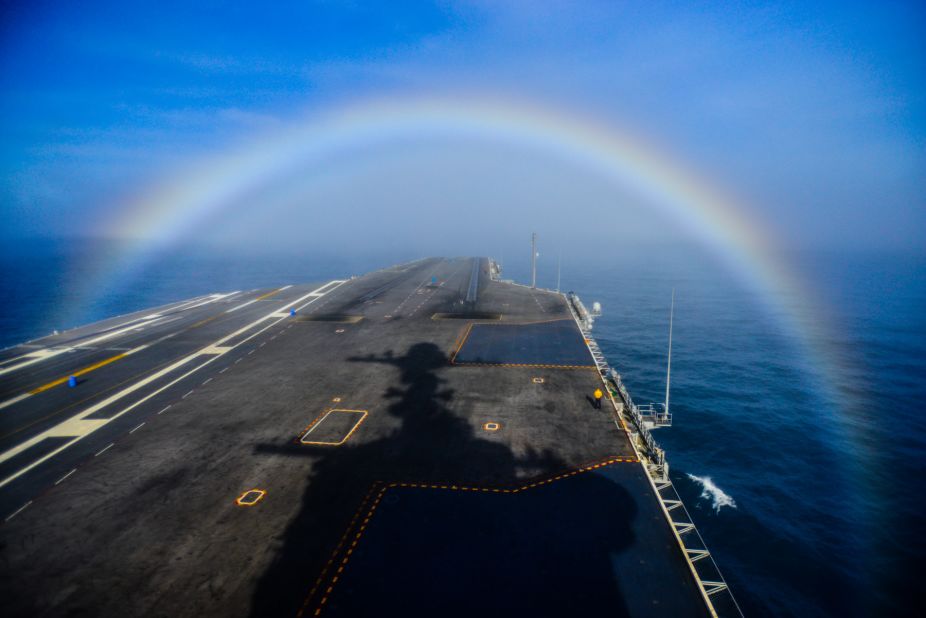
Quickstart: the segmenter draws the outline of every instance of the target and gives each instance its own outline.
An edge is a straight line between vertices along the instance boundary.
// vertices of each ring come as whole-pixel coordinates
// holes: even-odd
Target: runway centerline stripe
[[[128,351],[111,357],[86,367],[41,386],[29,391],[29,395],[34,395],[45,391],[67,382],[70,376],[79,377],[128,356]]]
[[[67,382],[71,376],[79,377],[124,358],[148,348],[152,344],[145,344],[101,361],[92,365],[83,368],[38,387],[20,395],[0,403],[0,409],[3,409],[27,398],[44,392]]]

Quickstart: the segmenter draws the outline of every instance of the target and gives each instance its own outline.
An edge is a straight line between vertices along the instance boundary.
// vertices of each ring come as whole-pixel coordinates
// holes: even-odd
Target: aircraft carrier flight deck
[[[703,616],[724,612],[710,603],[711,582],[699,582],[691,563],[703,555],[686,550],[657,491],[565,295],[499,281],[486,258],[431,258],[341,280],[242,292],[218,293],[111,319],[0,352],[0,581],[5,616]],[[594,406],[595,389],[607,392],[601,410]]]

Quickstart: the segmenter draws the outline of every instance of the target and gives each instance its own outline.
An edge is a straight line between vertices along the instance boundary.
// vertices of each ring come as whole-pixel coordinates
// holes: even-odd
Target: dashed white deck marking
[[[66,437],[71,439],[46,455],[41,457],[0,481],[1,488],[25,473],[48,460],[83,438],[132,410],[206,366],[229,351],[253,339],[280,322],[283,318],[272,321],[274,314],[270,313],[229,334],[203,349],[195,352],[156,372],[68,419],[0,454],[0,463],[8,460],[48,437]],[[105,419],[88,419],[92,414],[133,393],[156,380],[165,376],[200,356],[208,356],[207,360],[123,409]],[[295,305],[309,299],[300,309],[316,301],[320,292],[328,293],[347,282],[346,280],[334,280],[295,300],[291,305]],[[222,345],[253,329],[258,329],[236,344],[229,346]],[[205,350],[221,350],[222,346],[228,348],[218,353],[210,353]],[[217,295],[209,303],[229,295]],[[265,326],[258,328],[266,322],[270,322]]]
[[[78,469],[74,468],[62,477],[57,480],[54,484],[56,486],[63,482],[64,481],[76,472],[77,470]]]
[[[130,331],[136,330],[141,326],[147,326],[160,319],[160,315],[156,314],[140,324],[134,324],[128,327],[116,330],[86,341],[80,341],[68,346],[60,348],[54,348],[38,350],[25,355],[21,358],[28,358],[28,360],[12,365],[0,368],[0,375],[4,375],[18,370],[22,368],[48,359],[62,354],[72,352],[79,348],[93,345],[102,341],[108,340]]]
[[[5,518],[5,522],[8,522],[23,511],[32,504],[32,501],[30,500],[21,507]]]

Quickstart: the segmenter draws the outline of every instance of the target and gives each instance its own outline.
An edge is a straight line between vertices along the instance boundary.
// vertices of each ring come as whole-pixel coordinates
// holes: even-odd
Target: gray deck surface
[[[588,397],[600,383],[584,344],[561,296],[488,280],[486,260],[479,260],[476,304],[471,303],[473,259],[432,259],[390,268],[340,283],[323,282],[170,305],[96,324],[0,352],[0,532],[0,583],[5,615],[183,616],[410,615],[585,615],[702,616],[708,612],[627,437],[607,412],[593,409]],[[431,319],[434,314],[501,314],[493,326],[476,326],[468,319]],[[235,500],[253,488],[267,492],[254,506],[239,506]],[[45,386],[87,367],[77,387]],[[464,364],[466,358],[488,359],[491,365]],[[536,321],[530,328],[505,326]]]

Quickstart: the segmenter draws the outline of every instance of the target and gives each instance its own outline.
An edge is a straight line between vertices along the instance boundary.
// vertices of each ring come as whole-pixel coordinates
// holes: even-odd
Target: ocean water
[[[724,266],[693,250],[563,258],[561,287],[604,306],[593,332],[609,360],[621,373],[636,403],[659,402],[664,398],[669,299],[673,288],[677,293],[673,350],[672,401],[674,427],[657,430],[656,439],[667,450],[672,478],[747,616],[871,616],[924,614],[918,578],[924,571],[926,417],[920,411],[926,392],[926,257],[896,254],[810,254],[790,257],[824,306],[814,326],[796,330],[769,307],[768,298],[746,288]],[[338,255],[249,255],[180,251],[153,263],[134,279],[100,285],[93,272],[124,254],[119,246],[97,242],[8,242],[0,253],[0,347],[98,319],[209,292],[263,287],[357,274],[419,256],[411,250],[348,258]],[[507,260],[504,275],[524,282],[528,276],[527,251],[523,260]],[[543,257],[538,284],[556,287],[556,265]]]

